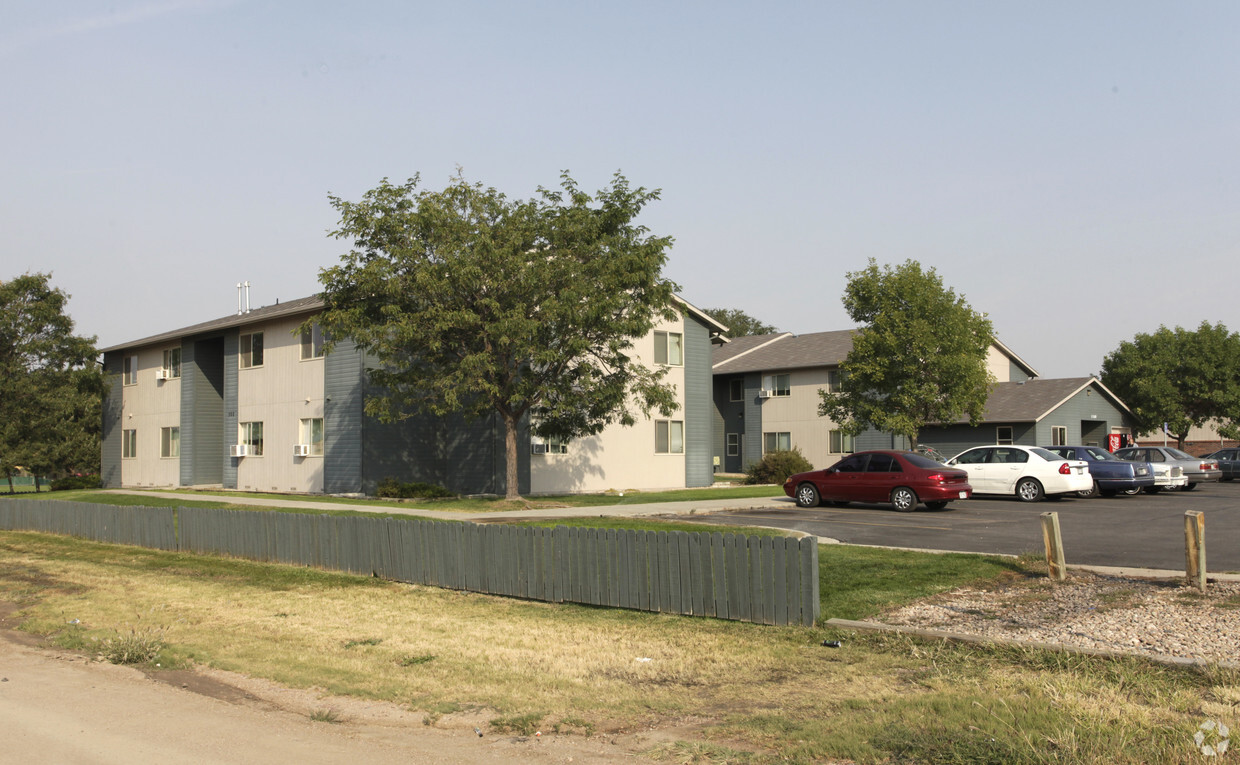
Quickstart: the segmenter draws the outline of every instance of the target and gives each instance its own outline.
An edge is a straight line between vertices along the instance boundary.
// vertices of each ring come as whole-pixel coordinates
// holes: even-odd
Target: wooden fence
[[[560,526],[553,529],[380,517],[334,516],[196,508],[141,508],[12,498],[0,501],[0,529],[46,531],[101,541],[300,565],[381,577],[395,581],[552,602],[569,602],[781,625],[813,625],[819,614],[818,548],[816,538],[755,537],[733,534],[593,529]]]

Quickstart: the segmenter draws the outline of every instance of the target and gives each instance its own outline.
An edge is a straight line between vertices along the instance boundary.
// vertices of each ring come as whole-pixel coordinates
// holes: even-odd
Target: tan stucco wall
[[[179,347],[174,343],[146,347],[124,354],[138,358],[137,384],[122,386],[121,430],[136,430],[137,446],[136,457],[121,459],[121,482],[123,486],[140,487],[169,487],[179,485],[179,458],[160,458],[162,427],[180,427],[180,407],[181,379],[158,381],[155,374],[162,368],[164,349]]]

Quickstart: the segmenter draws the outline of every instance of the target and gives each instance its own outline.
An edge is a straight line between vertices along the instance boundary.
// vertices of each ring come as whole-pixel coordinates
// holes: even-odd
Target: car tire
[[[1094,481],[1089,490],[1078,491],[1076,496],[1083,498],[1093,498],[1099,496],[1101,492],[1096,481]]]
[[[933,502],[926,502],[925,504],[928,509],[934,511],[942,510],[949,504],[948,501],[937,501]]]
[[[1181,491],[1188,492],[1195,490],[1197,483],[1188,483],[1182,487],[1181,486]]]
[[[810,483],[803,483],[798,486],[795,496],[797,505],[804,508],[817,507],[820,503],[820,496],[818,491],[814,485]]]
[[[1131,496],[1136,495],[1142,493],[1142,488],[1122,489],[1121,493]],[[1147,491],[1147,493],[1153,493]]]
[[[916,494],[913,490],[906,487],[898,487],[891,492],[890,501],[897,511],[904,512],[912,512],[916,507],[918,503],[918,498]]]
[[[1015,495],[1020,500],[1024,502],[1036,502],[1041,500],[1044,496],[1044,490],[1040,482],[1033,478],[1026,477],[1019,480],[1016,485]]]

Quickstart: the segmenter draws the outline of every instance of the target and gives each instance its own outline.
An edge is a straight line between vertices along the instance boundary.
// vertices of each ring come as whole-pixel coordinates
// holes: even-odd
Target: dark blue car
[[[1088,491],[1078,492],[1079,496],[1086,497],[1104,496],[1111,497],[1120,492],[1141,489],[1153,486],[1155,482],[1153,469],[1148,462],[1134,462],[1121,460],[1107,450],[1094,446],[1050,446],[1044,448],[1066,459],[1083,460],[1087,462],[1089,471],[1094,480],[1093,487]]]

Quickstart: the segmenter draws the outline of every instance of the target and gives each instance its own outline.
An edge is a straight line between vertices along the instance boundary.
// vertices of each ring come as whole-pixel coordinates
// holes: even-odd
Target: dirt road
[[[640,741],[546,735],[539,738],[495,735],[486,731],[484,719],[442,718],[433,727],[424,724],[422,714],[404,711],[394,705],[328,697],[309,691],[285,689],[266,682],[220,672],[158,672],[149,677],[140,670],[93,661],[79,655],[41,647],[29,636],[12,630],[13,608],[0,602],[0,763],[81,763],[85,765],[127,765],[136,762],[212,765],[227,763],[365,763],[376,765],[419,763],[451,764],[489,762],[576,763],[631,763],[642,760],[628,750]],[[329,709],[341,720],[337,723],[311,721],[310,714]],[[480,738],[474,731],[475,723],[484,731]]]

